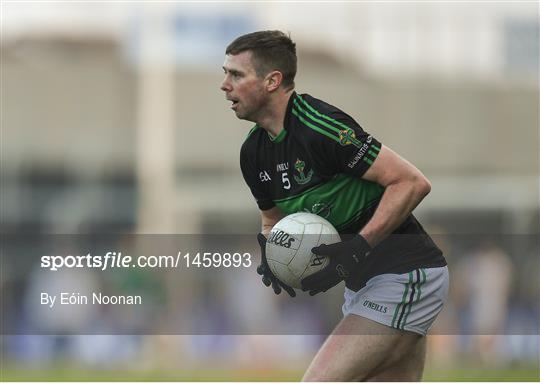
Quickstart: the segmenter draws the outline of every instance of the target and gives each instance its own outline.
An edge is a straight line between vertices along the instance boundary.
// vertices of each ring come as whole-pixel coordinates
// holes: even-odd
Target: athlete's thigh
[[[418,337],[417,341],[411,343],[406,351],[401,355],[401,359],[391,366],[385,367],[381,367],[382,369],[375,371],[372,376],[368,377],[367,381],[387,382],[396,381],[412,381],[416,382],[421,381],[425,364],[426,350],[426,337]]]
[[[327,339],[317,354],[303,377],[303,381],[349,381],[364,380],[388,368],[400,361],[401,357],[421,336],[410,332],[394,329],[357,315],[351,314],[345,317]]]

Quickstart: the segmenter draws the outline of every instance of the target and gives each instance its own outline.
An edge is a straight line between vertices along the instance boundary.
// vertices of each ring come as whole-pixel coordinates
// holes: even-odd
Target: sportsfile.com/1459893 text
[[[111,251],[103,255],[93,255],[89,253],[85,255],[45,255],[41,256],[41,268],[49,269],[51,271],[57,271],[63,268],[92,268],[99,269],[103,271],[109,268],[210,268],[249,268],[252,264],[252,257],[250,253],[228,252],[203,252],[185,253],[180,250],[176,256],[168,255],[142,255],[135,257],[123,254],[119,251]]]

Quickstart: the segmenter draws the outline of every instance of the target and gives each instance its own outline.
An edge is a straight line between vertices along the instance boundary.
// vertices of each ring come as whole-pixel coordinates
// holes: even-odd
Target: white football
[[[321,244],[333,244],[341,241],[339,234],[332,224],[320,216],[310,213],[301,212],[289,215],[279,221],[272,229],[267,239],[266,252],[267,261],[272,272],[284,283],[294,288],[300,288],[302,279],[324,268],[329,262],[328,257],[312,254],[311,249]]]

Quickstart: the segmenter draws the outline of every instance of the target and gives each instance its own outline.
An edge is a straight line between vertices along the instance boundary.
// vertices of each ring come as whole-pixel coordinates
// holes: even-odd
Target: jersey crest
[[[352,129],[348,128],[339,131],[339,143],[343,146],[344,146],[352,144],[357,148],[361,148],[363,143],[357,139],[355,133]]]
[[[307,172],[307,176],[304,172],[305,168],[305,162],[299,159],[297,159],[294,166],[296,171],[299,175],[294,175],[294,178],[297,183],[301,185],[305,184],[310,182],[314,172],[312,168],[308,173]]]

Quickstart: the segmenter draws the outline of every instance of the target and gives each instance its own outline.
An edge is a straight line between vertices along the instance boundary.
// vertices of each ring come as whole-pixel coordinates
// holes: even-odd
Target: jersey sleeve
[[[312,143],[324,156],[326,162],[333,172],[344,173],[361,177],[366,172],[376,159],[381,149],[381,143],[367,132],[351,117],[337,108],[316,99],[297,98],[293,111],[301,122],[309,129]]]
[[[337,140],[333,140],[332,144],[326,143],[333,146],[333,153],[335,157],[338,168],[341,172],[361,177],[371,166],[379,154],[381,147],[381,143],[371,135],[363,130],[361,126],[353,119],[342,112],[342,117],[338,111],[335,116],[340,128]]]
[[[267,210],[273,208],[275,205],[272,199],[267,194],[262,184],[264,177],[270,177],[264,173],[258,176],[253,162],[254,156],[250,156],[244,144],[242,147],[240,154],[240,165],[243,177],[251,192],[255,199],[260,210]]]

